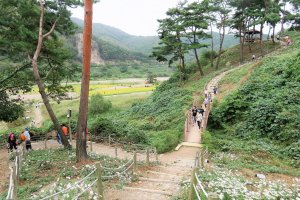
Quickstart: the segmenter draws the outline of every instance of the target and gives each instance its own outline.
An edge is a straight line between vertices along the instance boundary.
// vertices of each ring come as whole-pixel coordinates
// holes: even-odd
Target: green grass
[[[253,170],[258,172],[265,173],[275,173],[286,174],[294,176],[300,177],[300,173],[298,168],[291,165],[292,160],[288,158],[281,155],[281,150],[285,147],[272,141],[267,139],[253,140],[243,140],[235,137],[235,136],[224,133],[213,131],[215,132],[209,132],[207,131],[202,138],[204,144],[209,150],[212,154],[212,161],[213,163],[230,169],[241,170],[245,168]],[[215,156],[220,152],[224,153],[225,157]],[[232,159],[232,156],[226,156],[227,155],[233,155],[235,159]]]
[[[216,155],[220,152],[224,152],[228,155],[233,155],[237,157],[234,160],[225,158],[224,159],[216,158],[212,162],[223,165],[228,168],[233,169],[240,169],[247,168],[255,171],[286,174],[299,177],[299,157],[296,148],[299,147],[299,129],[295,132],[297,125],[298,114],[292,110],[298,110],[299,104],[295,103],[297,98],[292,96],[297,96],[297,76],[299,77],[299,65],[295,64],[299,55],[299,51],[298,47],[300,40],[300,34],[295,32],[291,32],[294,44],[288,48],[283,48],[275,52],[253,65],[246,66],[227,75],[220,81],[219,90],[218,101],[214,101],[214,104],[209,121],[209,132],[204,133],[203,141],[212,153]],[[273,116],[263,117],[275,111],[276,120],[270,120]],[[265,112],[264,110],[268,108],[268,105],[277,107]],[[287,99],[295,99],[296,100],[286,104]],[[256,107],[260,101],[260,107]]]

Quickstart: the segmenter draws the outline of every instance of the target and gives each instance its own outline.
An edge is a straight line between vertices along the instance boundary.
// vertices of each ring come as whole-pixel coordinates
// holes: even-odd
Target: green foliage
[[[89,104],[89,113],[93,115],[101,114],[110,110],[112,106],[112,104],[109,100],[105,100],[101,94],[96,94],[91,97]]]
[[[0,108],[1,106],[0,113],[0,121],[11,122],[18,119],[18,117],[22,115],[24,111],[23,107],[19,104],[14,101],[9,99],[6,93],[0,91]]]
[[[156,147],[158,153],[162,153],[170,150],[171,149],[175,148],[178,143],[180,142],[182,134],[181,136],[181,133],[183,132],[177,132],[177,133],[172,130],[163,130],[165,131],[161,131],[149,132],[149,135],[151,143],[150,144]]]
[[[286,147],[282,154],[286,154],[291,158],[298,162],[299,158],[295,155],[299,153],[296,149],[299,145],[300,133],[299,135],[300,125],[300,115],[298,111],[300,103],[300,54],[290,51],[289,52],[268,58],[263,61],[262,65],[255,69],[248,81],[236,91],[225,97],[223,101],[213,108],[210,118],[210,128],[217,129],[223,129],[242,138],[268,138],[275,141],[279,141]]]

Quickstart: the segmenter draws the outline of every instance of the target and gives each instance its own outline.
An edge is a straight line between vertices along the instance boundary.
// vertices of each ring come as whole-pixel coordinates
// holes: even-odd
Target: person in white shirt
[[[32,150],[31,141],[30,132],[29,134],[29,130],[26,126],[24,133],[25,139],[26,137],[25,142],[26,146],[26,150]]]

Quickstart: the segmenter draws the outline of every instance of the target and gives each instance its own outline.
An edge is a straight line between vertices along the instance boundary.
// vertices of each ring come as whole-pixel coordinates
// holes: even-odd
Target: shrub
[[[112,105],[112,104],[109,100],[105,100],[101,94],[96,94],[91,97],[89,105],[89,113],[93,115],[101,114],[106,112],[111,109]]]

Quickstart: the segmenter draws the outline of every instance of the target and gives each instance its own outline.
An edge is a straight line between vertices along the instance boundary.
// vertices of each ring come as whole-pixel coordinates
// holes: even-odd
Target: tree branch
[[[28,63],[24,65],[17,69],[11,74],[2,80],[0,81],[0,85],[1,85],[6,81],[13,77],[19,72],[25,69],[29,66],[31,66],[31,63]]]
[[[49,36],[54,30],[57,22],[59,20],[57,19],[56,19],[49,32],[43,35],[43,38],[45,38]]]

